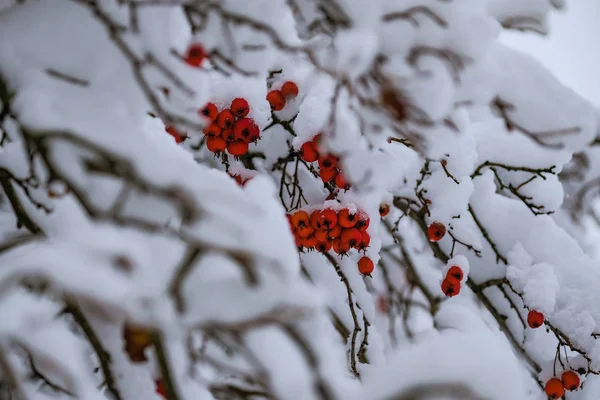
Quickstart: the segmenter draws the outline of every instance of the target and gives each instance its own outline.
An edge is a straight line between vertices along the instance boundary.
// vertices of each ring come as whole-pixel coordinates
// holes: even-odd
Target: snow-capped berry
[[[362,236],[359,230],[355,228],[349,228],[343,230],[340,237],[343,243],[344,242],[345,242],[349,244],[351,248],[354,248],[358,246],[362,240]]]
[[[442,292],[446,295],[446,296],[451,297],[458,295],[460,292],[460,284],[454,280],[444,279],[441,285]]]
[[[332,209],[327,208],[329,209],[325,209],[320,212],[320,221],[321,225],[322,225],[328,229],[332,229],[333,228],[337,225],[338,221],[338,216],[336,212]]]
[[[277,90],[273,90],[268,93],[266,98],[270,105],[272,110],[275,111],[279,111],[283,109],[285,107],[286,103],[285,99],[282,94],[281,91]]]
[[[198,112],[200,115],[208,119],[209,121],[214,122],[219,114],[217,106],[213,103],[209,102],[201,109]]]
[[[323,156],[319,157],[318,162],[318,164],[321,170],[325,170],[332,169],[336,167],[338,162],[338,158],[332,155],[326,155],[328,156]]]
[[[549,399],[555,400],[561,398],[565,394],[565,389],[562,382],[557,378],[552,378],[545,384],[545,392]]]
[[[172,136],[177,144],[182,143],[187,137],[183,134],[178,131],[175,127],[171,126],[167,126],[165,129],[167,133]]]
[[[213,137],[221,135],[221,128],[215,123],[213,123],[204,128],[203,133],[207,136],[209,137]]]
[[[185,58],[185,62],[189,65],[195,67],[200,67],[202,63],[206,56],[205,48],[200,44],[195,43],[189,46],[186,53]]]
[[[227,147],[227,141],[221,136],[213,136],[211,137],[207,137],[206,143],[207,147],[211,152],[216,153],[224,152]]]
[[[351,228],[355,226],[358,220],[357,213],[354,213],[350,212],[347,208],[343,208],[338,214],[338,224],[343,228]]]
[[[299,91],[297,84],[291,81],[286,81],[283,85],[280,91],[285,99],[294,98],[298,95]]]
[[[230,109],[234,116],[238,118],[242,118],[247,116],[250,110],[249,104],[248,103],[245,99],[241,98],[235,98],[232,102],[230,106]]]
[[[374,270],[374,264],[372,260],[368,257],[364,256],[358,262],[358,268],[360,273],[364,275],[370,275]]]
[[[318,153],[311,142],[307,142],[302,145],[300,149],[299,154],[302,159],[307,162],[314,162],[318,160],[319,159],[319,155]]]
[[[444,224],[437,222],[435,222],[428,226],[428,232],[429,240],[432,242],[436,242],[442,239],[444,236],[446,232],[446,228]]]
[[[319,153],[321,152],[321,145],[322,135],[323,134],[319,133],[312,139],[312,144],[315,150]]]
[[[455,265],[452,265],[448,270],[446,274],[446,278],[452,277],[453,278],[460,282],[463,280],[464,275],[463,271],[459,266]]]
[[[527,321],[530,328],[535,329],[541,327],[543,324],[545,319],[543,314],[537,311],[533,310],[532,310],[528,312]]]
[[[390,211],[390,205],[386,203],[381,203],[379,207],[379,211],[380,217],[384,218],[384,217],[388,215]]]
[[[248,143],[251,141],[253,134],[252,130],[253,130],[254,121],[249,118],[242,118],[235,122],[233,129],[235,137],[239,139],[243,140]]]
[[[580,384],[580,380],[579,376],[576,372],[569,370],[562,373],[561,380],[565,388],[570,391],[573,391],[578,389]]]
[[[246,154],[248,151],[249,146],[247,142],[241,139],[237,139],[232,141],[227,144],[227,152],[236,157],[240,157]]]
[[[370,223],[370,218],[366,213],[360,212],[362,213],[358,213],[358,217],[355,226],[359,231],[364,231],[369,227]]]
[[[223,129],[230,129],[234,128],[235,118],[233,114],[230,110],[226,109],[227,110],[222,110],[218,115],[216,119],[216,122],[219,127]]]
[[[329,183],[335,180],[338,172],[335,168],[333,169],[320,169],[319,173],[321,180],[325,183]]]

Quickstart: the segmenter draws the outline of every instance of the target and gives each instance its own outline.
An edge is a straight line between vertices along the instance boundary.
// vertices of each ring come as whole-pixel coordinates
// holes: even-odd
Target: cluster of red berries
[[[291,81],[287,81],[282,85],[281,89],[277,90],[272,90],[267,93],[266,99],[269,103],[272,110],[275,111],[281,111],[285,106],[288,100],[295,98],[298,95],[299,91],[297,84]]]
[[[214,103],[209,103],[198,112],[212,123],[206,127],[203,132],[207,138],[206,143],[208,149],[213,153],[218,154],[226,150],[230,154],[236,158],[245,155],[248,151],[250,143],[255,143],[260,137],[260,129],[255,123],[253,119],[246,117],[250,110],[248,102],[242,98],[236,98],[232,102],[229,108],[219,111],[217,107]]]
[[[320,154],[319,147],[319,143],[321,138],[321,134],[318,134],[310,141],[304,143],[301,147],[299,153],[300,157],[305,161],[310,163],[314,162],[318,162],[320,179],[325,183],[329,183],[341,189],[348,190],[350,186],[344,176],[340,168],[339,162],[339,158],[330,154]]]
[[[463,271],[458,265],[454,265],[449,268],[447,272],[444,280],[442,281],[441,288],[443,292],[446,296],[451,297],[458,295],[460,292],[461,287],[461,283],[464,277]]]
[[[580,379],[578,374],[571,370],[563,372],[561,379],[554,377],[547,381],[545,387],[545,392],[549,398],[555,400],[563,397],[565,393],[565,389],[571,391],[577,390],[580,385]]]
[[[544,324],[545,318],[543,314],[537,311],[533,310],[532,310],[528,312],[527,321],[530,328],[535,329],[540,327]]]
[[[440,240],[444,237],[446,233],[446,229],[445,225],[439,222],[434,222],[428,226],[428,236],[430,241],[432,242],[436,242]]]
[[[326,208],[322,210],[315,210],[310,213],[300,210],[288,215],[288,220],[299,249],[316,250],[325,253],[332,249],[341,256],[345,255],[353,248],[359,251],[365,251],[370,243],[370,236],[366,231],[370,223],[370,218],[364,212],[354,212],[347,208],[343,208],[337,211],[331,208]]]

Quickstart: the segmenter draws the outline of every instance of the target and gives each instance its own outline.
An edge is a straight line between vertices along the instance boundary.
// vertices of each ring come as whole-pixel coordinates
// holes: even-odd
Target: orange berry
[[[321,211],[320,216],[320,224],[328,229],[331,229],[337,225],[338,221],[338,217],[336,212],[332,209],[325,209]]]
[[[296,227],[296,231],[299,237],[306,238],[313,235],[313,234],[315,230],[310,224],[308,225],[303,225]]]
[[[206,136],[211,137],[213,137],[221,135],[221,129],[217,124],[213,123],[204,128],[203,132]]]
[[[199,44],[193,44],[188,47],[185,58],[185,62],[189,65],[193,67],[199,67],[202,63],[206,56],[206,53],[203,46]]]
[[[233,113],[235,117],[240,118],[246,117],[250,110],[249,104],[248,103],[245,99],[241,98],[235,98],[232,102],[230,106],[230,109],[232,113]]]
[[[357,214],[355,213],[351,213],[348,209],[344,208],[338,213],[338,224],[342,226],[344,228],[351,228],[355,226],[358,220]]]
[[[350,246],[347,242],[343,242],[340,238],[337,238],[332,241],[332,245],[334,252],[342,256],[347,254],[350,250]]]
[[[310,214],[310,218],[311,224],[315,229],[321,229],[322,227],[322,225],[320,221],[321,217],[321,211],[319,210],[315,210]]]
[[[318,242],[316,238],[314,236],[310,235],[311,236],[304,237],[302,241],[302,245],[308,249],[313,249],[317,246]]]
[[[268,93],[266,98],[270,105],[272,110],[275,111],[279,111],[283,109],[285,107],[286,103],[285,99],[282,94],[281,91],[277,90],[273,90]]]
[[[283,85],[281,89],[281,93],[285,99],[294,98],[298,95],[299,91],[297,84],[291,81],[286,81]]]
[[[338,238],[340,238],[343,228],[338,224],[339,225],[335,225],[332,229],[330,229],[328,233],[329,237],[333,239]]]
[[[362,240],[362,236],[359,230],[355,228],[349,228],[343,230],[340,237],[342,242],[344,243],[348,243],[351,248],[355,248],[356,247],[360,244]]]
[[[300,226],[306,226],[310,225],[310,218],[309,214],[305,211],[299,210],[301,211],[297,211],[291,216],[292,225],[296,228]]]
[[[217,117],[219,112],[217,107],[214,103],[210,102],[197,112],[204,117],[213,122],[215,121]]]
[[[555,400],[560,398],[565,394],[565,389],[562,382],[557,378],[552,378],[545,384],[545,392],[549,399]]]
[[[207,137],[206,143],[207,147],[211,152],[215,153],[219,153],[224,151],[227,147],[227,142],[223,137],[219,136],[216,136],[212,137]]]
[[[233,129],[223,129],[221,132],[221,136],[228,142],[230,142],[236,139],[235,134]]]
[[[175,127],[172,126],[168,126],[165,128],[167,133],[168,133],[174,138],[176,143],[178,144],[182,142],[186,139],[186,136],[180,133]]]
[[[386,203],[381,203],[379,207],[379,211],[380,217],[384,218],[384,217],[388,215],[390,211],[390,205]]]
[[[326,253],[330,251],[332,249],[333,245],[331,241],[321,241],[319,242],[318,242],[316,246],[315,246],[318,251],[322,253]]]
[[[325,242],[329,240],[329,236],[328,232],[324,229],[316,229],[314,233],[314,234],[316,238],[319,242]]]
[[[364,275],[370,275],[374,270],[374,264],[372,260],[368,257],[364,256],[358,262],[358,268],[360,273]]]
[[[300,156],[304,161],[309,162],[314,162],[318,160],[319,156],[318,152],[317,152],[312,143],[313,142],[305,142],[301,147],[299,153]]]
[[[254,127],[258,128],[254,123],[253,119],[247,118],[243,118],[235,122],[233,129],[235,137],[249,143],[251,142],[254,136],[258,136],[254,131]]]
[[[455,265],[452,265],[448,270],[446,274],[446,278],[452,277],[453,278],[460,282],[463,280],[464,274],[462,270],[459,266]]]
[[[445,279],[442,283],[441,287],[442,291],[446,296],[451,297],[458,295],[460,292],[460,283],[456,282],[455,280]]]
[[[237,140],[232,141],[227,144],[227,151],[232,155],[236,157],[240,157],[246,154],[248,151],[249,146],[248,143],[243,140],[239,139],[235,139]]]
[[[570,391],[573,391],[578,389],[580,384],[580,380],[579,375],[575,372],[570,370],[564,372],[561,377],[561,380],[565,388]]]
[[[335,179],[337,175],[337,171],[334,167],[333,169],[320,169],[319,173],[321,180],[325,183],[329,183]]]
[[[327,170],[332,169],[336,167],[338,162],[338,158],[332,155],[327,155],[329,156],[323,156],[319,157],[318,162],[318,164],[321,170]]]
[[[528,312],[527,321],[530,328],[535,329],[541,327],[544,323],[545,318],[543,314],[537,311],[533,310],[532,310]]]
[[[370,236],[366,231],[362,231],[361,234],[361,241],[356,248],[360,251],[366,251],[370,244]]]
[[[360,231],[366,231],[370,224],[370,219],[368,215],[364,213],[360,212],[358,216],[357,223],[356,221],[355,227]]]
[[[229,109],[225,109],[220,112],[217,117],[216,120],[217,125],[223,129],[230,129],[234,128],[235,118],[233,114]]]
[[[346,191],[349,190],[350,186],[349,184],[342,173],[339,170],[335,178],[335,184],[338,188],[343,189]]]
[[[444,236],[446,232],[446,228],[443,224],[438,222],[435,222],[428,226],[428,232],[429,240],[432,242],[436,242],[442,239]]]

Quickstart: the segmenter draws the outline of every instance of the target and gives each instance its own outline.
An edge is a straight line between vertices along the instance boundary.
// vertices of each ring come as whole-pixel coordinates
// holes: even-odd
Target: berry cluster
[[[304,210],[300,210],[288,215],[288,219],[299,249],[316,250],[325,253],[332,249],[339,255],[344,256],[353,248],[359,251],[365,251],[370,243],[370,236],[366,231],[371,220],[364,212],[354,212],[347,208],[343,208],[337,211],[331,208],[326,209],[313,211],[310,214]]]
[[[276,111],[281,111],[286,105],[287,101],[294,98],[298,96],[299,90],[297,84],[291,81],[287,81],[282,85],[281,89],[277,90],[272,90],[267,93],[266,100],[270,103],[271,110]]]
[[[339,162],[339,158],[330,154],[320,154],[319,147],[319,143],[321,138],[321,134],[318,134],[310,141],[304,143],[301,147],[299,153],[300,157],[305,161],[310,163],[314,162],[318,162],[320,179],[325,183],[329,183],[341,189],[348,190],[350,186],[344,176],[340,168]]]
[[[444,237],[446,232],[446,228],[445,225],[439,222],[434,222],[428,226],[428,236],[430,241],[432,242],[436,242],[440,240]]]
[[[206,137],[206,144],[208,149],[215,154],[219,154],[227,149],[228,153],[237,158],[245,155],[248,151],[250,143],[255,143],[260,137],[260,129],[255,123],[253,119],[246,117],[250,110],[248,102],[242,98],[236,98],[232,102],[229,108],[219,112],[217,106],[213,103],[208,103],[203,109],[199,110],[199,114],[208,119],[211,123],[203,131]]]
[[[448,270],[446,274],[445,278],[442,282],[441,287],[442,291],[446,296],[451,297],[458,295],[460,292],[461,287],[461,283],[464,278],[464,274],[462,269],[457,265],[452,265]]]
[[[561,379],[554,377],[547,381],[545,387],[545,391],[549,399],[558,399],[564,396],[565,390],[573,391],[578,389],[580,385],[580,379],[578,374],[572,370],[568,370],[563,372]]]

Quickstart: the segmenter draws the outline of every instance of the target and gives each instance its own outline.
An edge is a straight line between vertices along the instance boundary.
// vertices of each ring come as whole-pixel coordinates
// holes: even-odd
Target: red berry
[[[318,251],[322,253],[326,253],[330,251],[331,250],[333,245],[331,241],[321,241],[315,246]]]
[[[321,170],[327,170],[335,168],[337,165],[338,161],[337,157],[336,157],[332,155],[327,155],[329,156],[321,156],[318,160],[318,164]]]
[[[180,133],[175,127],[171,126],[167,126],[165,129],[175,140],[175,142],[179,144],[179,143],[183,142],[186,138],[186,136]]]
[[[558,378],[552,378],[545,384],[545,392],[549,399],[555,400],[563,397],[565,392],[563,384]]]
[[[292,224],[295,228],[297,228],[301,226],[306,226],[310,225],[310,218],[309,214],[305,211],[299,210],[301,211],[296,211],[292,216],[291,218]]]
[[[166,399],[167,398],[166,389],[166,385],[165,385],[163,380],[161,379],[155,381],[156,385],[156,393],[160,394],[162,396]]]
[[[252,138],[255,134],[253,131],[255,125],[253,120],[249,118],[243,118],[238,120],[235,124],[233,129],[235,137],[238,139],[244,140],[245,142],[250,143]]]
[[[386,203],[381,203],[379,207],[379,211],[380,217],[384,218],[384,217],[388,215],[390,211],[390,205]]]
[[[321,218],[321,211],[319,210],[315,210],[310,214],[310,218],[311,224],[315,229],[322,229]]]
[[[339,211],[338,216],[338,224],[344,228],[351,228],[355,226],[358,220],[358,217],[356,213],[352,213],[347,209],[346,208]]]
[[[360,251],[364,251],[369,247],[370,243],[370,236],[366,231],[362,231],[361,234],[361,241],[357,247],[355,248]]]
[[[231,112],[238,118],[243,118],[249,113],[250,109],[248,102],[245,99],[241,98],[235,98],[232,102],[230,106]]]
[[[343,229],[339,224],[337,225],[336,225],[328,231],[329,238],[332,239],[340,238]]]
[[[341,189],[347,190],[351,187],[350,186],[344,176],[339,170],[338,172],[335,179],[335,183],[337,187]]]
[[[317,152],[320,152],[320,148],[322,136],[321,132],[312,139],[312,143],[314,148]]]
[[[211,137],[215,137],[221,135],[221,129],[217,124],[213,123],[208,126],[204,128],[203,132],[206,136]]]
[[[335,252],[341,256],[346,255],[350,250],[351,249],[349,244],[344,242],[342,242],[340,238],[337,238],[332,241],[332,245],[334,252]]]
[[[320,169],[319,173],[321,180],[325,183],[329,183],[335,180],[335,179],[337,175],[337,169],[333,168],[334,169]]]
[[[215,121],[218,115],[218,110],[217,106],[213,103],[209,102],[203,108],[198,111],[199,114],[204,117],[213,122]]]
[[[448,270],[446,274],[446,278],[452,277],[453,278],[460,282],[463,280],[464,274],[462,270],[459,266],[455,265],[452,265]]]
[[[370,224],[370,220],[369,216],[365,213],[362,212],[358,214],[358,218],[356,223],[355,226],[359,231],[366,231]]]
[[[307,142],[302,145],[299,153],[301,158],[305,161],[308,162],[313,162],[318,160],[319,156],[318,152],[317,152],[312,143],[313,142]]]
[[[545,319],[543,314],[534,310],[530,310],[528,314],[527,319],[528,324],[530,328],[535,329],[541,327],[543,324]]]
[[[446,228],[443,224],[438,222],[435,222],[428,226],[428,232],[429,240],[432,242],[436,242],[442,239],[444,236],[446,232]]]
[[[225,150],[227,146],[227,142],[223,137],[219,136],[215,136],[211,137],[207,137],[206,143],[207,147],[211,152],[215,153],[219,153]]]
[[[226,110],[221,111],[218,115],[216,119],[216,123],[220,128],[225,129],[230,129],[234,128],[235,118],[233,114],[230,110],[226,109]]]
[[[362,240],[362,236],[359,230],[355,228],[349,228],[343,230],[340,237],[342,242],[347,243],[348,243],[351,248],[355,248],[360,244]]]
[[[295,82],[290,81],[286,81],[283,85],[281,89],[282,94],[285,99],[294,98],[298,95],[299,91],[298,87]]]
[[[321,211],[320,216],[320,224],[328,229],[332,229],[337,225],[338,221],[338,217],[336,212],[332,209],[325,209]]]
[[[193,44],[188,47],[185,58],[185,61],[188,65],[199,68],[206,56],[206,53],[203,46],[199,44]]]
[[[572,371],[569,370],[564,372],[561,377],[561,380],[565,388],[570,391],[573,391],[578,389],[580,384],[580,380],[579,376],[576,372]]]
[[[235,137],[234,130],[232,129],[223,129],[221,132],[221,136],[228,142],[232,141],[236,139]]]
[[[227,152],[236,157],[240,157],[246,154],[248,151],[249,146],[248,143],[243,140],[239,139],[237,139],[232,141],[227,144]]]
[[[268,93],[266,98],[270,105],[272,110],[275,111],[279,111],[283,109],[285,107],[286,103],[285,99],[282,94],[281,91],[277,90],[273,90]]]
[[[460,283],[455,281],[456,280],[445,279],[442,283],[441,287],[442,291],[446,296],[451,297],[458,295],[460,292]]]
[[[372,260],[368,257],[364,256],[358,262],[358,268],[360,273],[364,275],[370,275],[374,270],[374,264]]]
[[[329,236],[327,230],[326,230],[322,228],[320,229],[316,229],[314,233],[316,239],[320,242],[328,242],[329,240]]]

